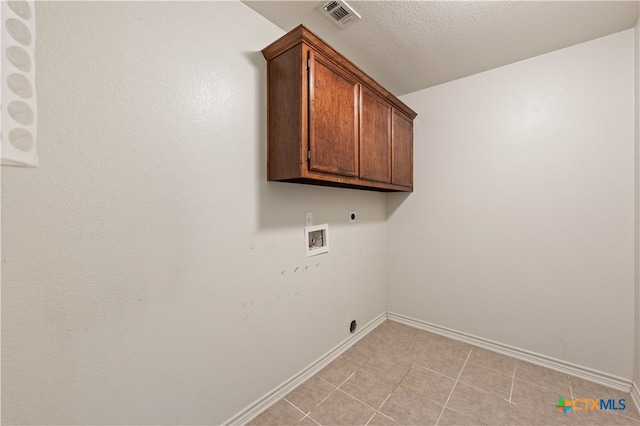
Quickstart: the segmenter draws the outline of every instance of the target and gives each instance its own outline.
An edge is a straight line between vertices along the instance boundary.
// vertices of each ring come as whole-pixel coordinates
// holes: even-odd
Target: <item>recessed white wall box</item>
[[[314,256],[320,254],[329,252],[328,224],[320,224],[322,225],[309,226],[305,227],[305,237],[306,257]]]

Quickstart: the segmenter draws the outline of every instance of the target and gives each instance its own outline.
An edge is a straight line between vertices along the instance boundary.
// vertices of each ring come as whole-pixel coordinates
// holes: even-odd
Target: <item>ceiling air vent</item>
[[[355,11],[345,2],[341,0],[331,0],[324,3],[317,9],[331,21],[339,27],[343,28],[361,19],[360,15]]]

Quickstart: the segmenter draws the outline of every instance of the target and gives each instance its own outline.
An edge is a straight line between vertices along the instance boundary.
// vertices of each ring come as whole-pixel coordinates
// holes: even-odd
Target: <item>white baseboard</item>
[[[387,314],[384,312],[364,326],[358,333],[346,339],[331,350],[312,363],[306,368],[289,379],[225,422],[223,426],[240,425],[245,425],[289,393],[321,370],[331,362],[387,319]]]
[[[632,382],[626,379],[550,357],[503,344],[419,320],[398,314],[391,313],[387,313],[387,319],[427,331],[471,344],[545,367],[576,377],[618,390],[625,392],[630,392],[632,387]],[[637,392],[638,388],[635,386],[636,393],[636,397],[640,396]],[[640,400],[640,398],[635,399],[636,405]]]
[[[640,410],[640,391],[639,384],[635,383],[632,383],[631,396],[638,410],[639,412]]]

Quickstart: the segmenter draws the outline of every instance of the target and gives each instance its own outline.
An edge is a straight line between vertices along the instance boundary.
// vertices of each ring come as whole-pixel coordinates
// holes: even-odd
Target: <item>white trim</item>
[[[631,393],[631,397],[635,404],[639,412],[640,410],[640,390],[639,385],[634,382],[632,385]]]
[[[321,370],[383,322],[387,319],[387,314],[384,312],[365,325],[357,334],[349,337],[315,361],[309,366],[286,381],[222,424],[226,426],[235,425],[243,425],[248,423],[289,393]]]
[[[625,392],[631,392],[632,382],[626,379],[557,359],[468,334],[398,314],[388,312],[386,317],[390,320],[471,344],[545,367],[573,376]],[[640,394],[637,387],[634,387],[636,393],[634,397],[637,405],[640,401]]]

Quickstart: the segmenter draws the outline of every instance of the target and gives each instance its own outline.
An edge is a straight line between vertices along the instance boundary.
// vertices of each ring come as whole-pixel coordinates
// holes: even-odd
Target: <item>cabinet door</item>
[[[412,138],[413,134],[413,125],[411,120],[398,112],[394,108],[392,119],[392,183],[405,186],[412,186],[413,178],[413,151],[412,153],[413,142]]]
[[[391,179],[391,117],[392,109],[390,104],[363,86],[361,90],[360,142],[360,178],[375,181],[389,183]]]
[[[310,51],[309,70],[309,147],[310,153],[309,170],[346,176],[358,176],[358,106],[359,84],[331,62],[320,54]]]

